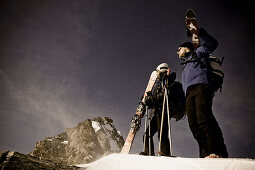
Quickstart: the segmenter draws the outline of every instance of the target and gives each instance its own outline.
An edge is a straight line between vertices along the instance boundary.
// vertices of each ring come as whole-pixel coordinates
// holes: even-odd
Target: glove
[[[140,129],[141,123],[141,117],[139,115],[135,114],[133,118],[131,120],[131,128],[134,132],[134,130],[137,131]]]
[[[147,105],[149,107],[153,106],[153,100],[152,93],[151,92],[147,92],[147,96],[145,98],[145,105]]]

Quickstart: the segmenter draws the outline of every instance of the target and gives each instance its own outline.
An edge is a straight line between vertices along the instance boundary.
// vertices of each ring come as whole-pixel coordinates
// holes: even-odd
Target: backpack
[[[182,85],[180,82],[176,81],[174,81],[174,83],[168,88],[169,100],[170,113],[171,117],[176,119],[176,121],[180,120],[181,119],[185,116],[186,112],[185,111],[186,100],[185,95],[183,90]]]
[[[221,60],[212,54],[211,53],[208,59],[209,63],[208,61],[209,68],[211,72],[211,77],[213,85],[213,91],[216,92],[220,89],[221,92],[222,90],[223,81],[224,77],[224,73],[222,67],[223,62],[224,58],[223,56]]]
[[[190,62],[197,62],[203,67],[209,68],[208,69],[210,73],[211,79],[213,86],[213,91],[214,93],[218,91],[220,89],[221,92],[222,90],[222,86],[224,77],[224,73],[222,67],[223,62],[224,58],[223,56],[221,60],[215,56],[213,55],[215,54],[210,54],[209,58],[206,59],[206,63],[208,64],[204,64],[197,56],[195,52],[192,56],[192,59],[188,61],[186,61],[180,64],[182,65],[186,64]]]

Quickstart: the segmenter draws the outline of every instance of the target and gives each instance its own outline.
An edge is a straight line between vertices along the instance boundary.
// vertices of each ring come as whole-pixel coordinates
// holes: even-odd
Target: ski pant
[[[186,108],[189,125],[190,128],[194,137],[198,143],[199,147],[199,154],[201,158],[209,155],[212,153],[219,155],[223,157],[228,157],[228,153],[225,145],[222,132],[212,112],[212,108],[213,94],[207,84],[198,84],[189,87],[187,91],[186,102]]]
[[[157,131],[158,133],[158,139],[160,139],[160,135],[161,123],[162,112],[161,108],[159,109],[152,109],[151,115],[153,115],[153,116],[150,123],[150,131],[151,135],[149,137],[149,125],[146,129],[145,148],[145,155],[149,155],[149,139],[151,143],[151,155],[155,155],[154,150],[153,136],[154,136]],[[166,109],[165,109],[163,125],[161,141],[161,151],[163,156],[169,156],[170,154],[170,145],[168,135],[168,118]]]

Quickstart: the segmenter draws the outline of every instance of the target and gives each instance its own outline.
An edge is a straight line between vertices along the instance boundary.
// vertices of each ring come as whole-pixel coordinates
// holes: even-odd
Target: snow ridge
[[[213,158],[209,159],[203,158],[182,158],[178,157],[174,158],[172,157],[168,157],[160,156],[162,157],[149,156],[145,156],[130,154],[111,154],[101,159],[89,164],[77,165],[82,170],[122,170],[153,170],[157,169],[164,170],[255,170],[255,159],[228,158]]]

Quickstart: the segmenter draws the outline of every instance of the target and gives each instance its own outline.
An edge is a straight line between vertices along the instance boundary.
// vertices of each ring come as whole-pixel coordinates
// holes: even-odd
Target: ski
[[[131,125],[131,128],[129,132],[123,147],[122,146],[121,154],[127,154],[129,153],[135,136],[137,131],[139,130],[135,127]],[[147,96],[147,92],[153,91],[152,90],[153,88],[157,78],[157,71],[153,71],[151,74],[149,81],[144,94],[142,99],[141,101],[143,104],[146,96]],[[137,114],[140,120],[142,115],[143,114],[140,109],[137,109],[136,112],[136,116]]]
[[[200,43],[199,35],[198,30],[198,24],[196,16],[193,10],[192,9],[188,9],[185,16],[185,20],[186,26],[191,35],[193,46],[194,44],[194,49],[197,49],[199,47]]]

